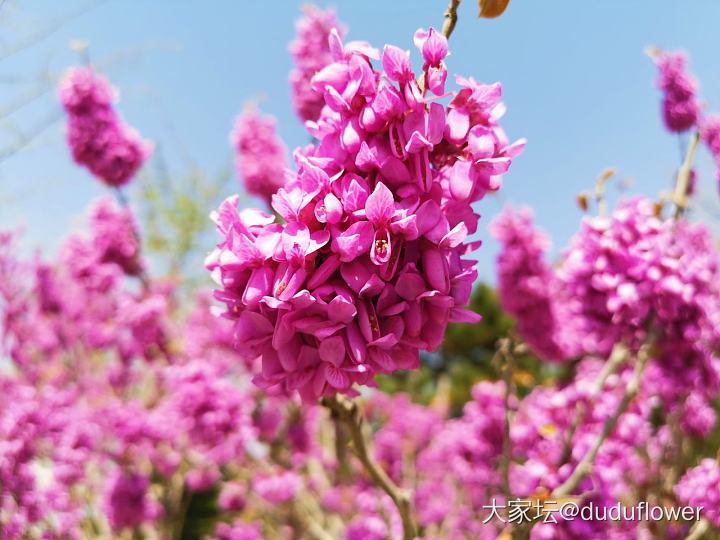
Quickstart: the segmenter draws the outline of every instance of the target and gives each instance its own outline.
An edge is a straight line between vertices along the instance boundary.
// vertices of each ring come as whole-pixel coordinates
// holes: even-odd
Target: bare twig
[[[625,346],[621,343],[617,343],[614,347],[608,359],[604,364],[602,369],[592,389],[587,401],[582,401],[577,403],[573,422],[567,432],[564,441],[563,452],[560,465],[569,462],[572,454],[572,442],[577,429],[584,419],[587,411],[587,407],[601,392],[608,378],[614,373],[627,357],[628,352]]]
[[[70,21],[93,9],[105,0],[98,0],[81,6],[53,20],[43,28],[36,32],[0,50],[0,61],[45,39],[57,31]]]
[[[118,203],[124,208],[129,208],[129,202],[125,194],[119,186],[113,186],[112,189],[114,192]],[[137,275],[145,291],[149,290],[150,286],[150,280],[144,268],[141,267]],[[133,223],[132,228],[133,235],[139,248],[142,246],[142,238],[138,229],[135,223]]]
[[[710,529],[710,523],[705,519],[701,519],[694,524],[685,540],[698,540],[702,538]]]
[[[696,131],[691,140],[683,163],[678,171],[677,180],[673,197],[675,205],[675,218],[679,218],[687,208],[688,204],[688,190],[692,170],[692,166],[700,138],[700,133]]]
[[[601,217],[607,214],[607,203],[605,197],[605,189],[607,181],[614,175],[616,174],[616,170],[612,168],[608,168],[601,173],[597,179],[595,189],[595,196],[598,207],[598,212]]]
[[[511,493],[509,477],[509,471],[511,459],[511,450],[510,427],[511,422],[510,399],[513,393],[513,377],[515,365],[515,360],[512,348],[512,343],[511,339],[505,339],[501,342],[498,352],[504,360],[503,379],[505,384],[504,405],[504,420],[503,453],[500,465],[502,477],[504,496],[509,500]]]
[[[22,133],[16,138],[16,141],[5,147],[0,150],[0,163],[4,161],[23,149],[31,143],[46,130],[62,118],[62,110],[55,110],[42,121],[35,125],[30,131]]]
[[[347,453],[348,437],[346,429],[343,423],[337,418],[332,418],[335,438],[334,438],[336,458],[338,462],[337,466],[336,481],[341,484],[348,480],[352,473]]]
[[[354,452],[372,478],[373,482],[390,496],[398,510],[402,519],[404,540],[412,540],[416,535],[417,530],[411,506],[411,492],[396,485],[393,481],[374,459],[371,454],[370,445],[364,432],[364,419],[356,402],[341,395],[322,397],[321,404],[329,409],[348,429]]]
[[[457,10],[460,4],[461,0],[450,0],[450,3],[445,13],[445,17],[442,29],[442,34],[448,39],[449,39],[454,29],[458,19]]]
[[[620,417],[627,409],[631,401],[637,394],[642,374],[649,359],[654,342],[653,336],[640,349],[637,356],[637,362],[633,373],[633,377],[627,387],[625,393],[614,414],[606,419],[602,429],[591,448],[575,468],[569,478],[552,493],[553,497],[560,498],[570,495],[591,471],[595,459],[602,445],[614,429]]]
[[[592,446],[575,468],[568,479],[551,493],[549,499],[558,500],[569,496],[590,473],[596,457],[600,449],[615,427],[620,418],[636,395],[638,391],[642,374],[649,359],[655,340],[655,334],[652,330],[647,341],[640,349],[637,355],[637,362],[634,369],[633,376],[627,387],[624,394],[613,415],[607,418],[601,430]],[[498,538],[505,538],[510,537],[514,540],[527,540],[536,521],[532,521],[506,527]]]
[[[317,513],[317,509],[312,507],[309,503],[310,498],[306,496],[300,496],[295,498],[294,502],[291,509],[293,515],[301,525],[314,540],[333,540],[333,536],[327,532],[318,519]]]

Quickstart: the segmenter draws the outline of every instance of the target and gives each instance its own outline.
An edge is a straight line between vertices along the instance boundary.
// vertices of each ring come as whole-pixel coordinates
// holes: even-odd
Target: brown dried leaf
[[[580,208],[584,211],[588,211],[588,194],[585,192],[579,194],[576,198],[577,203]]]
[[[494,18],[503,14],[511,0],[479,0],[479,6],[480,10],[479,17],[486,18]]]

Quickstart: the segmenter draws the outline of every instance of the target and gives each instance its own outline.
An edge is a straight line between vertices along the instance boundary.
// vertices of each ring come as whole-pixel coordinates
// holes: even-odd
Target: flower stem
[[[595,399],[601,392],[607,380],[627,358],[628,352],[625,346],[621,343],[617,343],[614,347],[600,374],[593,387],[587,402],[578,402],[576,408],[574,419],[572,424],[568,430],[565,437],[562,457],[560,463],[561,465],[570,461],[572,452],[572,444],[575,432],[584,419],[587,412],[587,408],[591,401]]]
[[[342,395],[324,396],[320,403],[331,411],[334,417],[341,421],[348,429],[354,452],[358,459],[370,475],[374,483],[389,495],[397,508],[402,520],[404,540],[411,540],[416,537],[416,525],[411,506],[411,492],[396,485],[388,475],[373,458],[370,449],[370,443],[364,432],[364,419],[356,402]]]
[[[651,331],[647,341],[639,350],[637,356],[637,362],[635,366],[632,379],[627,386],[624,394],[613,415],[606,419],[602,429],[592,446],[575,468],[566,481],[552,492],[549,498],[556,500],[568,497],[591,472],[596,457],[600,449],[615,427],[618,421],[638,392],[641,378],[645,368],[649,360],[656,336],[654,331]],[[509,536],[514,540],[527,540],[536,521],[522,523],[509,529]],[[508,534],[507,528],[502,534]],[[623,357],[618,351],[618,356]]]
[[[685,540],[698,540],[704,536],[710,529],[710,523],[705,519],[701,519],[694,524]]]
[[[454,29],[458,19],[457,10],[460,4],[461,0],[450,0],[450,3],[445,13],[445,18],[442,29],[442,33],[446,39],[449,39]]]
[[[676,184],[673,199],[675,206],[674,218],[679,218],[687,208],[688,204],[687,196],[694,157],[700,140],[700,134],[698,130],[693,136],[688,147],[685,159],[678,172]]]
[[[653,337],[640,348],[635,368],[633,373],[633,377],[627,387],[625,393],[614,414],[606,419],[602,429],[591,448],[575,468],[569,478],[552,493],[553,497],[562,498],[571,494],[591,471],[595,459],[602,445],[614,429],[620,417],[627,409],[633,398],[637,395],[642,374],[649,359],[654,340]]]
[[[511,496],[509,473],[511,457],[511,443],[510,432],[511,418],[510,401],[511,397],[514,392],[513,383],[513,378],[515,366],[515,359],[512,350],[512,343],[511,339],[506,339],[501,342],[498,352],[504,359],[505,363],[503,371],[503,378],[505,386],[504,403],[504,419],[503,452],[502,459],[500,465],[502,475],[503,489],[505,497],[509,500]]]

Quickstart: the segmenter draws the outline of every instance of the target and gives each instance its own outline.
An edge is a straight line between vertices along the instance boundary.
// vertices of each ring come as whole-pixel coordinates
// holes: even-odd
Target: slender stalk
[[[297,497],[291,509],[293,516],[314,540],[333,540],[333,536],[328,533],[317,518],[317,513],[315,508],[311,508],[307,503],[307,497]]]
[[[389,495],[397,508],[402,520],[404,540],[411,540],[416,537],[417,531],[416,522],[413,514],[411,502],[411,492],[396,485],[393,481],[374,459],[370,449],[370,443],[364,431],[364,419],[356,402],[341,395],[322,397],[321,404],[329,409],[335,417],[341,421],[348,429],[354,452],[356,456],[370,475],[374,483]]]
[[[118,203],[124,208],[129,208],[129,202],[123,190],[118,186],[113,186],[112,189],[114,192]],[[148,275],[144,269],[141,269],[137,276],[145,290],[149,289],[150,284]],[[139,247],[139,249],[142,245],[142,239],[138,228],[133,223],[132,232]]]
[[[335,439],[334,441],[336,458],[338,462],[338,467],[336,477],[337,482],[341,484],[346,483],[349,479],[352,473],[352,470],[349,463],[347,453],[348,437],[346,429],[343,423],[337,418],[332,419],[334,429]]]
[[[569,478],[552,493],[553,497],[560,498],[570,495],[591,471],[595,459],[602,445],[614,429],[620,417],[627,409],[631,401],[637,395],[642,374],[650,357],[654,339],[652,338],[643,345],[638,353],[637,362],[633,373],[633,377],[627,387],[625,393],[614,414],[606,419],[602,429],[591,448],[575,468]]]
[[[587,408],[591,401],[595,399],[601,392],[608,378],[615,372],[627,357],[628,352],[625,346],[621,343],[617,343],[614,347],[607,361],[603,366],[598,378],[595,382],[587,402],[583,401],[577,403],[574,419],[566,434],[564,441],[562,457],[560,461],[561,465],[570,461],[572,450],[572,442],[577,429],[584,419],[587,412]]]
[[[685,540],[698,540],[702,538],[710,529],[710,523],[705,519],[701,519],[694,524]]]
[[[598,212],[600,216],[605,216],[607,213],[607,202],[605,198],[605,190],[607,182],[617,172],[612,168],[608,168],[602,172],[596,180],[595,191],[595,196],[598,207]]]
[[[676,184],[673,199],[675,206],[674,218],[679,218],[688,206],[687,196],[694,158],[700,139],[700,134],[698,130],[693,136],[688,147],[685,159],[678,172]]]
[[[618,421],[638,392],[641,378],[650,356],[656,337],[655,332],[651,331],[647,341],[639,350],[632,378],[626,389],[624,394],[613,415],[606,419],[602,429],[590,449],[573,471],[568,479],[551,493],[549,499],[556,500],[569,496],[590,473],[599,450],[614,429]],[[501,538],[506,538],[508,534],[514,540],[527,540],[536,521],[531,521],[506,528]],[[619,351],[615,357],[621,357]],[[615,358],[614,362],[620,362]]]
[[[501,464],[501,468],[504,496],[509,500],[511,493],[509,477],[509,472],[511,457],[511,449],[510,428],[511,420],[510,401],[513,391],[513,377],[515,366],[515,361],[514,356],[511,350],[513,345],[509,339],[502,344],[499,351],[505,359],[505,366],[503,372],[503,377],[505,385],[504,404],[504,423],[503,452]]]
[[[460,4],[461,0],[450,0],[450,3],[445,13],[445,17],[442,29],[442,34],[448,39],[449,39],[454,29],[458,19],[457,10]]]

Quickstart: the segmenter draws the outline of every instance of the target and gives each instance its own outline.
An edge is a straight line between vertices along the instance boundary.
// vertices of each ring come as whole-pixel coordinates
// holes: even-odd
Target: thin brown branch
[[[106,0],[101,0],[88,3],[77,8],[64,15],[51,20],[45,27],[34,33],[0,50],[0,61],[19,52],[39,42],[53,34],[69,22],[74,19],[93,9]]]
[[[638,351],[636,363],[631,381],[627,385],[625,392],[613,415],[606,419],[601,430],[590,449],[578,464],[566,481],[552,492],[549,499],[558,500],[569,496],[590,473],[598,453],[604,443],[616,426],[620,418],[636,395],[639,389],[640,381],[645,368],[650,357],[656,336],[655,332],[651,331],[647,341]],[[506,527],[498,538],[505,538],[510,537],[514,540],[527,540],[536,521],[532,521],[512,526]],[[618,361],[617,356],[621,356],[619,351],[614,361]],[[610,373],[610,367],[606,370]]]
[[[293,516],[314,540],[333,540],[333,536],[327,532],[321,523],[318,518],[318,509],[312,507],[309,503],[309,498],[307,494],[303,494],[294,500],[291,510]]]
[[[694,524],[685,540],[698,540],[704,537],[705,534],[710,531],[710,523],[705,519],[701,519]]]
[[[634,369],[633,376],[614,414],[606,419],[602,429],[591,448],[575,468],[569,478],[560,486],[553,491],[553,497],[560,498],[570,495],[591,471],[595,459],[602,445],[614,429],[618,421],[638,392],[641,378],[651,353],[654,342],[654,336],[640,348],[637,357],[637,362]]]
[[[504,496],[509,500],[511,493],[509,477],[509,473],[511,458],[511,444],[510,431],[511,419],[510,400],[513,393],[513,378],[515,366],[515,360],[512,348],[512,342],[509,338],[502,341],[498,352],[501,354],[504,359],[503,379],[505,384],[504,403],[504,419],[503,452],[502,459],[500,465],[502,477]]]
[[[129,208],[129,202],[125,194],[119,186],[113,186],[114,193],[119,204],[124,208]],[[150,280],[144,268],[141,268],[137,276],[146,292],[150,287]],[[133,224],[132,231],[138,246],[142,248],[142,238],[140,232],[135,224]]]
[[[445,17],[442,29],[442,34],[448,39],[449,39],[454,29],[458,19],[457,10],[460,4],[461,0],[450,0],[450,3],[445,13]]]
[[[572,442],[577,429],[584,419],[587,412],[587,408],[591,401],[595,399],[601,392],[607,380],[618,368],[628,356],[628,352],[625,346],[621,343],[617,343],[614,347],[608,359],[604,364],[602,369],[592,389],[587,401],[582,401],[577,403],[575,413],[572,424],[566,433],[564,441],[562,457],[559,464],[561,465],[570,461],[572,452]]]
[[[1,149],[0,150],[0,163],[4,161],[23,149],[31,143],[47,129],[61,119],[62,115],[62,110],[56,110],[35,126],[28,132],[20,133],[15,142]]]
[[[394,482],[373,458],[371,453],[370,444],[364,430],[365,422],[357,403],[341,394],[322,398],[321,404],[329,409],[337,419],[341,421],[348,429],[354,453],[371,477],[374,483],[389,495],[397,508],[402,520],[403,528],[403,540],[410,540],[415,538],[417,531],[416,522],[413,514],[411,501],[412,497],[410,491],[399,487]]]
[[[675,210],[674,217],[678,219],[688,207],[688,191],[692,170],[692,166],[697,148],[700,140],[700,134],[698,130],[693,136],[691,140],[683,163],[678,171],[677,180],[673,196],[673,200],[675,204]]]

